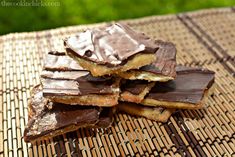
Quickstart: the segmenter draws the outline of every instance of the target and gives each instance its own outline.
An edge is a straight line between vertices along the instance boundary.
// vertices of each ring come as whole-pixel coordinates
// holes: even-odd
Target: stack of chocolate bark
[[[111,126],[116,109],[133,115],[142,116],[156,121],[165,122],[176,109],[197,109],[202,108],[214,82],[214,72],[200,68],[193,68],[176,65],[176,49],[173,43],[153,40],[144,34],[136,32],[127,26],[122,24],[114,24],[102,28],[89,30],[68,38],[64,40],[65,52],[50,51],[45,58],[44,63],[43,70],[41,74],[41,84],[34,87],[31,92],[31,97],[28,105],[29,117],[29,121],[24,133],[24,138],[26,142],[32,142],[39,139],[44,139],[75,130],[82,127],[99,128],[105,128]]]

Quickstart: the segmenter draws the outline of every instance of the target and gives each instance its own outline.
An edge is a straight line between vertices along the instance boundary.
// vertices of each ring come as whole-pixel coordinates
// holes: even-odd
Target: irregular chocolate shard
[[[149,72],[162,75],[167,76],[174,78],[175,78],[176,74],[176,69],[175,71],[176,63],[176,49],[174,44],[170,42],[165,42],[158,40],[156,41],[155,42],[157,46],[158,44],[159,48],[155,53],[157,57],[155,62],[150,65],[144,66],[140,68],[140,70]]]
[[[28,118],[31,119],[32,117],[40,115],[42,111],[43,111],[47,108],[49,108],[44,104],[49,104],[49,103],[48,99],[44,99],[43,96],[42,89],[40,85],[36,85],[32,90],[31,93],[31,97],[29,101],[28,110]]]
[[[150,84],[148,81],[142,80],[126,80],[125,82],[121,87],[122,91],[127,91],[133,94],[137,95],[141,93],[146,87],[149,83]]]
[[[55,70],[66,71],[66,70],[73,71],[86,71],[75,61],[65,54],[65,52],[52,51],[50,52],[49,52],[44,60],[44,64],[43,69],[46,70],[52,70],[57,71]]]
[[[94,125],[97,123],[99,116],[100,112],[100,108],[90,107],[83,107],[65,106],[62,104],[57,104],[55,105],[56,107],[50,110],[46,107],[49,102],[49,100],[43,97],[42,94],[42,90],[40,86],[39,85],[35,87],[34,88],[31,93],[31,98],[29,102],[29,119],[28,124],[24,132],[24,138],[26,142],[32,141],[40,137],[42,137],[51,134],[52,132],[56,132],[60,129],[64,128],[71,125],[76,125],[80,127],[83,127],[89,125]]]
[[[165,82],[171,80],[173,80],[176,76],[176,69],[175,71],[176,63],[176,49],[174,44],[170,42],[165,42],[158,40],[154,43],[160,48],[155,52],[156,58],[155,62],[152,63],[148,65],[146,65],[138,69],[134,69],[124,72],[117,74],[120,76],[126,79],[134,80],[138,79],[141,80],[156,81]]]
[[[157,82],[146,97],[145,98],[142,103],[146,105],[154,106],[158,106],[177,107],[177,106],[185,108],[189,107],[191,105],[199,105],[201,104],[204,97],[208,92],[209,88],[210,89],[214,82],[214,72],[206,69],[200,68],[191,68],[183,66],[177,66],[176,71],[177,71],[177,75],[176,79],[171,81],[165,82]],[[175,104],[170,104],[173,103]]]
[[[89,30],[68,38],[64,42],[66,49],[66,51],[71,53],[75,55],[98,64],[105,64],[111,66],[115,66],[125,64],[128,59],[133,56],[139,53],[155,53],[158,47],[150,38],[141,33],[136,32],[127,26],[123,24],[116,23],[110,26]]]
[[[114,115],[116,111],[116,107],[111,107],[113,108],[108,107],[104,107],[103,106],[102,111],[99,116],[99,120],[95,125],[94,127],[99,128],[106,128],[111,126],[113,122],[114,119],[113,116]]]
[[[80,95],[85,94],[93,93],[93,94],[97,93],[97,94],[101,93],[106,94],[111,94],[113,93],[113,89],[112,85],[114,84],[116,80],[112,77],[94,77],[87,71],[80,67],[81,66],[72,59],[73,58],[67,57],[65,53],[61,52],[49,52],[44,62],[44,66],[41,77],[43,78],[42,81],[43,87],[44,89],[57,90],[61,90],[65,89],[67,90],[71,89],[72,91],[77,90],[77,91]]]
[[[81,68],[78,63],[74,62],[72,58],[66,56],[65,53],[53,52],[54,53],[49,53],[45,60],[44,67],[41,76],[41,80],[43,87],[43,96],[51,99],[52,101],[60,103],[73,104],[89,105],[102,106],[118,104],[117,103],[119,92],[119,85],[120,79],[109,76],[107,77],[94,77],[87,71]],[[100,98],[107,97],[102,100]],[[50,67],[53,65],[53,68]]]
[[[154,86],[155,82],[150,82],[143,80],[125,80],[125,83],[121,85],[121,92],[119,100],[124,101],[130,102],[139,103],[143,100],[145,96],[151,89]]]
[[[110,126],[112,122],[112,112],[113,114],[112,108],[107,108],[103,109],[98,107],[85,106],[70,106],[62,104],[56,104],[51,102],[47,99],[42,96],[42,89],[38,84],[32,91],[32,95],[28,105],[29,111],[29,119],[28,124],[24,132],[24,140],[27,142],[31,142],[38,139],[44,139],[62,134],[68,132],[73,131],[79,128],[84,127],[101,127],[101,128]],[[50,102],[51,110],[47,107]]]

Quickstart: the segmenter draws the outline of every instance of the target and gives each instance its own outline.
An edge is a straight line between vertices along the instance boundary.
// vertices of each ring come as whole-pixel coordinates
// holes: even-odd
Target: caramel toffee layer
[[[191,68],[183,66],[177,66],[176,71],[177,71],[177,75],[176,79],[171,81],[165,82],[157,82],[146,97],[144,98],[147,99],[152,99],[160,101],[174,102],[178,102],[195,104],[199,103],[202,99],[206,90],[207,90],[211,87],[214,82],[214,72],[206,69],[198,68]]]
[[[125,102],[120,102],[120,104],[118,106],[118,110],[121,111],[125,112],[129,114],[138,116],[142,116],[149,119],[162,122],[166,122],[171,115],[175,110],[176,109],[170,109],[162,107],[145,106],[140,104],[131,103]]]
[[[85,127],[94,127],[92,126],[101,127],[107,127],[112,123],[112,119],[111,115],[112,113],[111,108],[104,108],[84,106],[70,106],[62,104],[56,104],[48,101],[48,99],[44,98],[42,94],[42,90],[40,86],[36,86],[32,91],[32,95],[29,104],[29,119],[28,124],[24,132],[24,138],[26,142],[33,141],[39,138],[58,135],[68,131],[72,131],[76,128]],[[49,103],[52,105],[52,109],[48,109],[47,107]]]
[[[154,43],[160,48],[156,51],[156,61],[153,63],[149,65],[144,66],[139,69],[139,71],[143,71],[150,72],[156,74],[172,77],[174,78],[176,75],[176,69],[175,71],[176,63],[176,49],[174,44],[170,42],[165,42],[158,40]]]
[[[110,25],[106,27],[89,30],[68,38],[64,42],[67,52],[71,53],[75,56],[77,56],[90,61],[94,62],[98,64],[103,64],[109,66],[114,66],[126,64],[127,60],[139,53],[155,53],[159,46],[153,42],[150,38],[141,33],[136,32],[127,26],[122,24],[116,23],[117,24]]]
[[[112,94],[118,91],[119,89],[115,79],[112,77],[94,77],[87,71],[81,68],[77,63],[73,61],[73,59],[65,55],[65,53],[55,52],[50,52],[45,59],[44,68],[41,75],[41,80],[43,87],[43,92],[44,96],[63,95],[69,96],[70,95],[74,95],[79,96],[77,95],[99,94]]]

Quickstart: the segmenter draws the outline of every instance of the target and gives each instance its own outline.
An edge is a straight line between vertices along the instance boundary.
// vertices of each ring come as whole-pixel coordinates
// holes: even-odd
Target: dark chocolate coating
[[[115,66],[124,64],[131,57],[139,53],[155,53],[158,47],[150,38],[141,33],[136,32],[127,26],[122,24],[117,23],[106,27],[89,30],[68,38],[64,42],[67,51],[78,57],[80,57],[90,61],[92,61],[98,64],[105,64],[111,66]]]
[[[24,132],[24,138],[26,142],[28,142],[44,135],[48,134],[53,131],[63,128],[70,125],[80,125],[78,126],[94,125],[98,120],[100,112],[100,108],[96,107],[73,106],[60,104],[58,102],[55,106],[53,103],[53,109],[50,110],[46,107],[48,103],[52,103],[42,96],[42,90],[40,86],[36,86],[32,91],[32,96],[29,103],[29,119],[28,124]]]
[[[111,107],[104,107],[103,106],[102,111],[99,116],[99,121],[96,123],[94,127],[100,128],[104,128],[108,127],[112,124],[114,119],[113,118],[114,113],[116,112],[116,108],[115,107],[109,108]]]
[[[26,142],[34,140],[45,135],[49,134],[54,131],[62,129],[68,126],[75,125],[81,127],[94,127],[92,126],[101,127],[105,127],[109,126],[112,122],[112,108],[106,108],[104,109],[97,107],[84,106],[76,105],[75,106],[49,102],[50,101],[42,96],[42,90],[40,86],[36,86],[32,91],[32,96],[30,100],[29,107],[29,119],[28,124],[24,132],[24,138]],[[52,109],[48,109],[47,107],[49,103],[51,103]]]
[[[176,76],[176,69],[175,71],[176,63],[176,49],[174,44],[170,42],[165,42],[158,40],[154,42],[159,46],[159,48],[155,53],[156,55],[156,61],[153,63],[149,65],[144,66],[139,69],[139,71],[144,71],[153,73],[167,76],[174,77]]]
[[[165,82],[157,82],[145,98],[148,99],[152,99],[160,101],[177,102],[186,103],[190,103],[195,104],[199,103],[202,99],[206,90],[210,88],[214,82],[214,72],[206,69],[198,68],[191,68],[183,66],[177,66],[176,71],[177,71],[177,75],[176,79],[171,81]]]
[[[63,52],[52,51],[51,53],[50,51],[44,60],[44,65],[43,69],[46,70],[57,70],[62,71],[66,70],[75,71],[79,70],[80,71],[84,70],[85,71],[76,61],[72,59]]]
[[[115,83],[115,79],[111,77],[94,77],[87,71],[81,68],[78,63],[77,63],[71,58],[65,55],[65,53],[54,52],[50,52],[45,59],[44,63],[44,67],[41,76],[41,80],[43,87],[43,92],[44,96],[49,95],[61,95],[61,96],[65,95],[69,96],[70,95],[78,95],[99,94],[113,94],[113,88],[115,87],[111,86]]]
[[[126,82],[121,86],[121,90],[123,91],[127,91],[135,95],[139,95],[142,91],[143,92],[144,89],[148,86],[149,82],[144,80],[126,80]]]

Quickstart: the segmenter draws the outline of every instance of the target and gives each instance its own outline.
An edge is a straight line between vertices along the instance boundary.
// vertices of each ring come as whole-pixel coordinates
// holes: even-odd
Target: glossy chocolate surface
[[[67,38],[64,42],[67,52],[71,53],[76,56],[83,58],[87,60],[92,61],[98,64],[106,64],[110,66],[115,66],[123,64],[131,57],[139,53],[155,53],[158,47],[151,39],[142,33],[136,32],[126,25],[117,23],[116,24],[110,25],[106,27],[93,29],[91,30],[86,30],[86,31],[71,37]]]
[[[81,127],[94,127],[92,126],[101,127],[105,127],[109,126],[112,122],[112,115],[109,113],[112,113],[112,108],[106,108],[104,109],[97,107],[81,106],[77,105],[73,106],[56,103],[57,104],[47,101],[49,100],[42,96],[42,90],[40,86],[36,86],[33,90],[29,105],[29,121],[24,133],[25,142],[31,141],[38,138],[48,134],[54,131],[62,129],[69,126],[74,125]],[[50,102],[52,109],[48,109],[47,107]]]
[[[170,42],[165,42],[158,40],[154,42],[159,48],[156,52],[156,61],[150,65],[147,65],[140,68],[139,71],[144,71],[167,76],[174,77],[176,76],[176,69],[175,71],[176,63],[176,49],[174,44]]]
[[[41,80],[43,87],[43,92],[44,96],[49,95],[61,95],[61,96],[65,95],[69,96],[70,95],[78,95],[99,94],[113,94],[113,88],[119,88],[112,85],[114,85],[116,80],[114,78],[110,77],[93,77],[88,71],[84,70],[71,58],[65,55],[65,53],[54,52],[50,52],[46,57],[45,59],[44,66],[41,76]]]
[[[68,56],[65,53],[65,52],[52,51],[48,53],[44,61],[44,70],[58,70],[62,71],[65,70],[74,71],[78,71],[76,70],[82,71],[83,69],[76,61],[72,59]]]
[[[116,111],[115,107],[109,108],[111,107],[103,107],[101,112],[99,116],[99,120],[95,125],[94,127],[101,128],[105,128],[111,126],[112,122],[113,124],[114,117],[113,119],[114,114]]]
[[[100,112],[100,108],[96,107],[73,106],[60,104],[53,105],[53,103],[48,101],[48,99],[44,98],[42,94],[42,90],[40,86],[37,86],[33,89],[31,98],[29,104],[29,119],[28,124],[24,132],[24,137],[27,142],[35,139],[39,137],[47,134],[58,129],[60,129],[70,125],[78,125],[82,127],[88,125],[94,125],[98,122]],[[53,109],[51,109],[51,110],[46,107],[48,103],[52,103]]]
[[[178,102],[195,104],[199,103],[202,99],[206,90],[210,88],[214,82],[214,72],[206,69],[198,68],[191,68],[183,66],[177,66],[176,70],[177,72],[177,76],[174,80],[166,82],[157,82],[145,98],[148,99],[154,99],[160,101]]]

